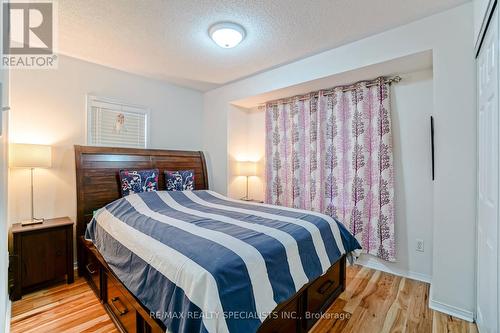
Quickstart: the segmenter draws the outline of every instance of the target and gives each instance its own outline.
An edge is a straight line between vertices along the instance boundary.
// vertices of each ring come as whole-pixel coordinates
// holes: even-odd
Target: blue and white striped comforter
[[[211,191],[199,191],[169,192],[161,191],[131,195],[115,201],[98,211],[86,230],[86,238],[93,242],[113,271],[130,291],[162,321],[170,332],[256,332],[267,315],[280,303],[291,297],[305,284],[321,275],[344,254],[360,248],[354,237],[339,223],[327,216],[318,213],[282,207],[233,200]]]

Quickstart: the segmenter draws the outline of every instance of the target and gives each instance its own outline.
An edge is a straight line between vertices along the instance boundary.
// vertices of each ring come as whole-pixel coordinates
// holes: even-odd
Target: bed
[[[306,332],[345,288],[345,257],[360,246],[355,239],[340,223],[322,214],[230,199],[208,189],[207,167],[202,152],[93,147],[75,146],[77,178],[77,204],[78,266],[79,274],[85,277],[120,331],[133,332]],[[122,169],[144,169],[155,168],[160,170],[159,191],[136,194],[120,198],[118,171]],[[196,191],[174,192],[164,191],[163,170],[181,170],[194,169]]]

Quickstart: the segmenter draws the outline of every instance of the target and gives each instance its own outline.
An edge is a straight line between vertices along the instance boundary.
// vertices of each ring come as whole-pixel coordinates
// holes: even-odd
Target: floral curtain
[[[348,89],[337,87],[330,91],[312,94],[266,105],[266,202],[273,204],[323,212],[342,222],[356,237],[366,253],[372,254],[389,261],[395,261],[394,218],[394,186],[392,140],[389,96],[390,92],[389,86],[382,77],[374,81],[358,83]]]

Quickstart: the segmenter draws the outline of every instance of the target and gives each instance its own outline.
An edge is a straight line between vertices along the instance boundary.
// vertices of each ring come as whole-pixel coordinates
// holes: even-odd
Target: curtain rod
[[[296,99],[300,101],[310,99],[308,98],[320,96],[318,92],[309,92],[311,93],[304,94],[282,99],[280,99],[260,104],[259,107],[262,107],[267,105],[286,104]],[[362,82],[370,82],[365,86],[369,87],[377,85],[379,78],[371,80],[363,80],[350,84],[346,85],[342,85],[335,87],[327,89],[319,90],[324,92],[323,95],[326,96],[333,94],[334,90],[340,87],[343,87],[343,92],[351,91],[356,89],[356,85]],[[403,79],[398,75],[392,77],[384,79],[384,83],[387,84],[398,83]]]

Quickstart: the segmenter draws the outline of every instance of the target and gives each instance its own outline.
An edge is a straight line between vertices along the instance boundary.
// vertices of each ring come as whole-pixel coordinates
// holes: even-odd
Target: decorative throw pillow
[[[136,193],[149,192],[158,190],[158,181],[159,169],[151,169],[149,170],[120,170],[120,177],[122,197],[127,195]]]
[[[180,170],[178,171],[165,171],[165,183],[167,191],[175,191],[194,190],[194,170]]]

